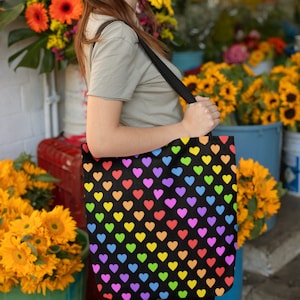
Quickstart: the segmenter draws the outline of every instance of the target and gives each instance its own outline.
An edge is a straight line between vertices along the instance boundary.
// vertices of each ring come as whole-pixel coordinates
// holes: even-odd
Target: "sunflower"
[[[236,105],[236,97],[238,90],[238,88],[234,86],[235,85],[231,82],[225,82],[220,88],[220,96],[221,96],[225,99],[223,100],[227,100],[233,103],[233,105]]]
[[[70,25],[72,24],[73,20],[79,20],[80,17],[82,13],[83,9],[82,1],[80,0],[52,0],[52,2],[49,8],[49,12],[51,19],[54,19],[60,21],[61,23],[65,23]]]
[[[280,114],[280,118],[284,126],[291,127],[295,126],[297,121],[299,121],[300,119],[300,107],[299,105],[295,107],[281,107],[279,112]]]
[[[188,75],[182,79],[183,84],[189,89],[191,93],[195,96],[200,92],[200,88],[201,80],[195,75]]]
[[[25,17],[27,25],[34,31],[40,33],[46,31],[49,27],[49,19],[47,13],[47,11],[44,5],[44,3],[32,3],[26,8],[25,13]]]
[[[264,111],[261,116],[260,119],[262,124],[266,125],[267,124],[271,124],[279,121],[278,115],[277,115],[276,111]]]
[[[280,98],[278,94],[272,91],[271,92],[267,91],[262,93],[261,92],[261,97],[265,105],[268,110],[275,110],[278,108],[279,108],[281,101],[280,103]]]
[[[75,220],[71,217],[69,209],[65,209],[61,206],[56,206],[53,210],[49,212],[43,211],[41,217],[43,224],[45,224],[47,234],[48,234],[55,244],[65,243],[68,241],[74,241],[76,237],[76,224]]]
[[[282,101],[283,106],[294,107],[292,106],[299,105],[300,103],[300,93],[297,87],[292,84],[289,84],[289,88],[284,92],[282,92],[280,96]]]
[[[264,58],[264,53],[260,50],[254,50],[250,55],[249,59],[248,60],[249,65],[254,67],[258,65]]]

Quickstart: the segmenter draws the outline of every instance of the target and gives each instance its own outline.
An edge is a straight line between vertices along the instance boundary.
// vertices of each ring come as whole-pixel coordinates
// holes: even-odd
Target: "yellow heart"
[[[206,281],[207,286],[211,287],[210,288],[214,285],[216,280],[213,278],[207,278]]]
[[[178,273],[178,277],[182,280],[184,280],[188,274],[188,272],[186,271],[179,271]]]
[[[203,162],[207,165],[211,162],[212,158],[210,155],[204,155],[201,157]]]
[[[167,236],[167,232],[165,231],[161,231],[163,232],[158,231],[156,234],[157,238],[161,241],[164,241]]]
[[[124,201],[122,204],[124,208],[128,211],[130,211],[133,205],[133,201]]]
[[[178,251],[178,255],[181,260],[183,260],[187,257],[188,253],[188,251],[186,250],[182,251]]]
[[[103,175],[103,173],[101,172],[94,172],[93,175],[94,178],[97,182],[100,181]]]
[[[146,247],[150,250],[148,251],[154,252],[157,247],[157,243],[155,242],[148,242],[146,245]]]
[[[188,286],[192,289],[194,289],[197,284],[197,281],[195,280],[188,280],[187,282]]]
[[[203,136],[199,137],[199,142],[203,144],[204,145],[206,145],[208,143],[209,139],[209,137],[207,136]]]
[[[142,220],[144,216],[144,212],[142,211],[135,211],[134,213],[134,217],[139,221],[141,221]]]
[[[212,144],[214,145],[211,145],[211,149],[214,154],[217,154],[220,150],[220,146],[216,144]]]
[[[225,293],[225,289],[223,288],[216,288],[215,291],[216,296],[221,296]]]
[[[112,202],[105,202],[103,205],[104,209],[108,212],[110,212],[111,208],[112,210],[113,204]]]
[[[182,143],[185,145],[189,142],[190,138],[181,138]]]
[[[174,251],[178,246],[178,242],[176,241],[169,241],[167,244],[168,248],[172,251]]]
[[[205,269],[198,269],[197,272],[197,274],[201,279],[204,278],[205,274],[206,276],[207,270]]]
[[[91,163],[85,163],[84,162],[83,167],[87,172],[90,172],[93,167],[93,164]]]
[[[94,193],[94,197],[99,203],[103,198],[103,193],[101,192],[96,192]]]
[[[187,266],[188,265],[190,269],[194,269],[195,268],[197,264],[197,260],[190,260],[187,262]]]
[[[214,165],[213,164],[212,169],[216,174],[219,174],[222,170],[222,166],[220,165]]]
[[[120,212],[114,212],[113,215],[114,219],[118,222],[119,222],[123,219],[124,215],[124,213]]]
[[[84,186],[85,189],[89,192],[93,189],[94,185],[93,183],[85,183]]]
[[[157,255],[158,259],[163,262],[167,259],[168,255],[168,253],[166,252],[159,252]]]
[[[222,162],[225,164],[227,164],[230,160],[230,155],[221,155],[221,157],[220,157]]]
[[[168,266],[170,270],[174,271],[178,266],[178,262],[174,261],[175,262],[168,262]]]
[[[155,223],[153,222],[147,222],[149,221],[145,222],[145,226],[147,230],[151,232],[151,230],[152,232],[155,227]]]
[[[229,184],[230,180],[231,182],[232,176],[230,174],[226,175],[225,173],[222,177],[223,181],[227,184]]]
[[[110,190],[112,186],[112,182],[110,181],[106,181],[102,183],[103,188],[107,191],[109,191]]]
[[[123,192],[121,191],[113,191],[112,194],[113,198],[117,201],[119,201],[121,198],[123,194]]]
[[[237,184],[233,184],[232,187],[232,188],[236,193],[237,191]]]
[[[130,232],[134,229],[135,225],[133,222],[125,222],[124,224],[124,228],[129,232]]]
[[[190,153],[196,156],[198,155],[200,151],[200,147],[196,147],[198,146],[194,147],[190,147],[189,150]]]
[[[144,242],[142,241],[146,238],[146,234],[143,232],[137,232],[135,235],[136,239],[140,242]]]
[[[200,298],[204,298],[206,294],[206,290],[204,289],[198,289],[197,292],[198,297]]]

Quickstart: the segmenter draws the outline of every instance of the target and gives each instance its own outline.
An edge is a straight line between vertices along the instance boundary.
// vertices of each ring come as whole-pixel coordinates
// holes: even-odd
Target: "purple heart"
[[[216,221],[216,217],[214,216],[213,217],[209,217],[208,216],[207,221],[210,226],[213,226],[214,225]]]
[[[119,265],[117,264],[109,264],[109,269],[114,273],[116,273],[118,271],[119,267]]]
[[[144,166],[149,167],[152,161],[151,157],[144,157],[143,159],[142,157],[142,162]]]
[[[122,273],[119,275],[119,276],[122,281],[122,282],[126,283],[127,282],[129,278],[129,274],[125,273],[126,274]]]
[[[205,207],[198,207],[197,210],[198,214],[202,217],[206,214],[207,210],[207,208]]]
[[[137,292],[140,287],[140,284],[138,283],[132,283],[131,282],[130,287],[134,292]]]
[[[94,255],[98,249],[98,245],[96,244],[90,244],[90,250]]]
[[[158,178],[160,177],[163,171],[164,170],[160,167],[154,167],[156,168],[152,168],[154,169],[152,170],[154,175]]]
[[[231,235],[227,235],[225,238],[226,242],[229,244],[231,244],[234,239],[234,235],[232,233]]]
[[[108,259],[108,255],[106,254],[99,254],[99,259],[102,263],[106,263]]]
[[[144,300],[149,300],[150,298],[150,293],[146,292],[142,292],[140,295],[141,299]]]
[[[180,197],[184,197],[183,196],[186,192],[186,188],[184,187],[177,187],[175,190],[175,191]]]
[[[168,187],[171,187],[174,182],[174,179],[172,178],[166,178],[162,180],[162,184]]]
[[[187,199],[187,203],[192,207],[194,207],[197,201],[197,198],[195,197],[188,197]]]
[[[217,226],[216,230],[217,232],[220,236],[224,234],[223,233],[225,232],[225,226]]]

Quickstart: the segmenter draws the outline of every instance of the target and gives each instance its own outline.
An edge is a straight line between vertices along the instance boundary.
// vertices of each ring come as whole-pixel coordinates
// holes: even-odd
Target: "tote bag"
[[[195,138],[183,138],[176,140],[165,146],[150,152],[128,157],[94,158],[89,151],[87,144],[82,145],[85,204],[92,266],[100,296],[109,299],[140,299],[144,300],[165,299],[198,299],[222,295],[233,286],[237,235],[236,214],[236,194],[237,190],[234,140],[232,136],[209,136]],[[149,54],[154,63],[174,88],[190,102],[195,100],[180,81],[157,57],[153,58],[152,50],[148,47]],[[148,46],[140,40],[144,49]]]

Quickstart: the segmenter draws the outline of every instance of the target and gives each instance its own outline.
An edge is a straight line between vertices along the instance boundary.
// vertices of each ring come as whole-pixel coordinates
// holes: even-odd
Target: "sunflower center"
[[[17,251],[13,254],[13,258],[16,263],[19,264],[23,265],[26,264],[26,258],[21,251]]]
[[[290,93],[288,94],[287,95],[287,99],[286,97],[287,101],[287,102],[291,103],[295,102],[296,98],[296,95],[291,93]]]
[[[285,111],[285,114],[284,114],[287,119],[293,119],[295,116],[295,110],[293,109],[289,109]]]
[[[191,83],[187,86],[188,88],[191,92],[192,92],[196,90],[197,85],[195,83]]]

